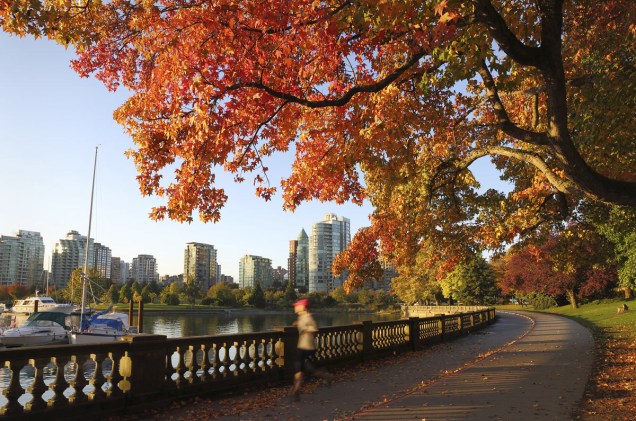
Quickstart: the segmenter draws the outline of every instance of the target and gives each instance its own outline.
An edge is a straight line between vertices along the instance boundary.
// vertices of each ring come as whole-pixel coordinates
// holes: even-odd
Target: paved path
[[[538,313],[497,312],[499,321],[479,332],[417,352],[407,353],[377,369],[364,371],[350,378],[337,381],[329,388],[320,386],[312,393],[302,395],[300,403],[292,403],[284,396],[274,407],[236,417],[223,417],[219,420],[392,420],[410,419],[431,421],[436,420],[571,420],[570,415],[583,397],[584,389],[591,370],[593,355],[593,340],[589,331],[573,321],[557,316]],[[189,407],[190,419],[197,408]],[[172,414],[172,419],[179,419],[179,414]]]

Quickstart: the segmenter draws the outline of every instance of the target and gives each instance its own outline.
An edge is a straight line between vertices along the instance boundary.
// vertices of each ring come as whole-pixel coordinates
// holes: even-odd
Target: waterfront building
[[[379,279],[373,279],[372,285],[374,290],[382,290],[386,292],[390,291],[392,286],[392,281],[398,274],[396,269],[394,265],[389,261],[381,257],[380,262],[382,269],[382,277]]]
[[[254,287],[258,281],[259,284],[263,290],[272,286],[272,272],[271,259],[252,255],[244,255],[239,262],[239,288]]]
[[[84,268],[84,264],[86,256],[86,236],[80,235],[76,230],[70,230],[67,234],[65,239],[61,239],[56,244],[52,254],[52,262],[51,275],[52,279],[49,280],[49,284],[54,284],[58,288],[62,288],[66,287],[71,277],[73,271],[78,268]],[[93,239],[89,239],[88,260],[88,269],[92,268],[94,263],[93,250]]]
[[[349,245],[351,237],[350,232],[350,220],[344,217],[340,217],[331,213],[325,215],[323,221],[313,224],[309,241],[309,292],[328,292],[342,285],[347,276],[344,273],[337,277],[332,274],[331,267],[334,260],[337,254],[347,249]]]
[[[228,275],[221,274],[219,278],[219,282],[223,282],[232,284],[233,282],[234,284],[234,279],[232,276]]]
[[[110,280],[115,284],[121,284],[126,282],[128,277],[129,269],[129,264],[122,259],[118,257],[111,257],[111,269]]]
[[[159,280],[159,276],[157,270],[157,263],[155,258],[151,255],[145,255],[141,254],[134,258],[132,262],[130,277],[138,283],[141,284]]]
[[[283,286],[286,282],[288,278],[288,270],[280,266],[278,266],[274,269],[272,269],[272,285],[277,284],[279,288]]]
[[[180,285],[184,284],[183,283],[183,274],[179,274],[181,275],[162,275],[159,279],[159,283],[164,287],[174,282],[175,282]]]
[[[288,265],[288,278],[292,285],[296,286],[296,274],[297,256],[298,240],[290,240],[289,250]]]
[[[206,291],[217,282],[217,251],[213,245],[195,242],[191,242],[186,245],[184,256],[184,271],[183,278],[185,283],[191,280],[200,285],[203,291]]]
[[[93,249],[93,254],[94,258],[93,263],[93,267],[100,279],[110,279],[111,275],[112,253],[110,248],[106,246],[99,243],[94,243]]]
[[[298,288],[302,288],[307,291],[309,287],[309,238],[304,229],[302,229],[297,238],[296,255],[295,278],[294,285]]]
[[[14,236],[0,236],[0,285],[5,285],[16,284],[26,286],[36,286],[42,288],[42,284],[44,272],[43,267],[45,250],[43,239],[39,232],[23,230],[18,230]]]

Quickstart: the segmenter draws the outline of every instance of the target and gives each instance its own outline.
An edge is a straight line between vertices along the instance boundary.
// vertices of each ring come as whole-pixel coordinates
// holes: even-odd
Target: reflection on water
[[[144,332],[165,335],[170,338],[193,336],[200,336],[268,331],[273,329],[292,325],[296,318],[295,314],[291,313],[280,314],[246,315],[194,314],[166,314],[162,315],[147,313],[144,316]],[[399,319],[399,313],[388,315],[349,313],[313,313],[319,327],[354,324],[365,320],[380,321],[387,321]]]

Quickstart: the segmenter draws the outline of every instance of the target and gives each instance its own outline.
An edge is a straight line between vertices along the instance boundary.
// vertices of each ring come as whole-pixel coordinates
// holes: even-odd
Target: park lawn
[[[602,301],[585,304],[576,309],[569,306],[564,306],[545,310],[546,312],[558,314],[571,318],[588,327],[593,330],[600,330],[611,337],[616,338],[636,339],[636,300],[627,301],[619,300],[602,300]],[[624,302],[629,307],[628,311],[619,313],[617,310]]]
[[[621,300],[607,301],[603,301],[587,304],[575,309],[570,306],[549,309],[544,311],[569,317],[590,328],[595,338],[595,365],[586,389],[585,398],[576,419],[591,420],[631,420],[636,411],[636,336],[636,300],[625,301]],[[620,313],[616,310],[625,302],[630,310]]]

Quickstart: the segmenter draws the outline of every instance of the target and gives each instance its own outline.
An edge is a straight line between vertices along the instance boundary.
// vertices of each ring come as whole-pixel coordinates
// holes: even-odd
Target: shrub
[[[527,296],[527,301],[537,310],[542,310],[547,309],[553,307],[557,307],[558,305],[555,299],[550,295],[540,292],[534,292]]]

